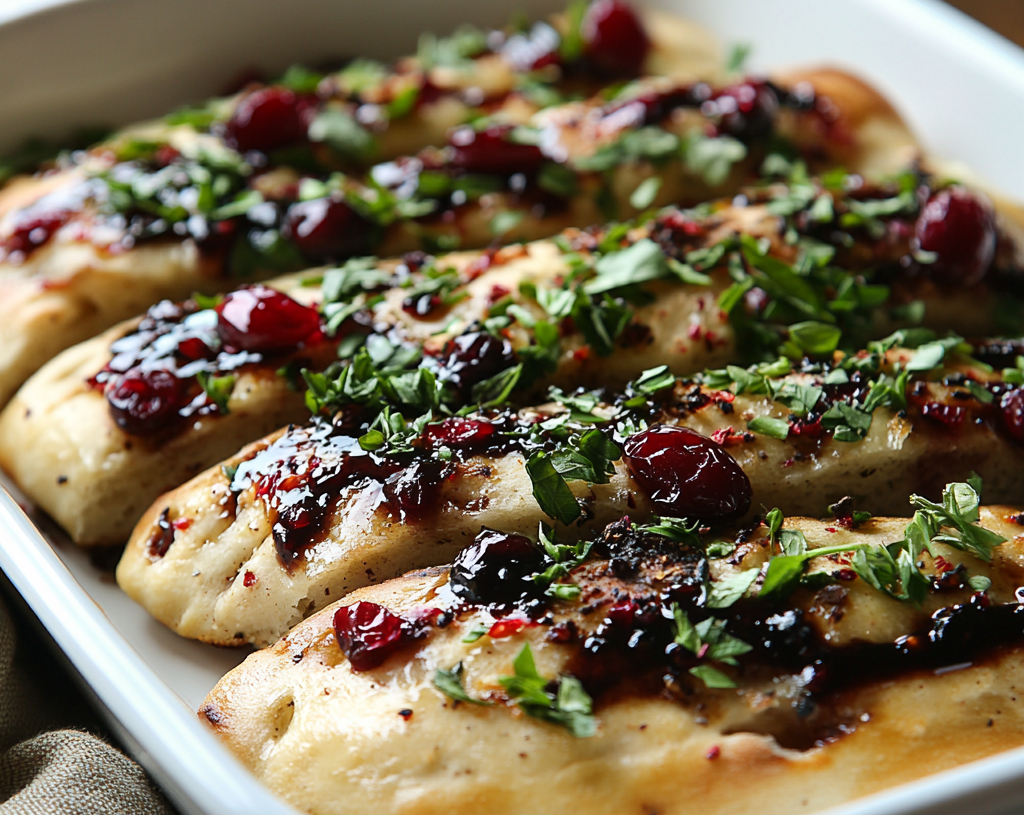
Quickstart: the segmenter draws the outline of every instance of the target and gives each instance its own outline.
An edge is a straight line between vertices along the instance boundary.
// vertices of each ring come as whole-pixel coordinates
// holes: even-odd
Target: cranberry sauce
[[[472,418],[452,417],[427,426],[403,451],[378,453],[364,450],[358,442],[358,417],[339,416],[334,424],[319,419],[304,427],[295,426],[261,452],[239,465],[233,476],[231,488],[235,494],[250,488],[271,510],[273,535],[282,564],[289,567],[325,534],[325,525],[342,494],[349,490],[374,490],[374,503],[399,523],[419,523],[441,508],[440,487],[455,472],[458,463],[477,453],[492,455],[543,448],[551,439],[531,439],[526,435],[533,424],[508,411]]]
[[[230,293],[214,308],[202,308],[193,301],[176,304],[166,300],[150,308],[135,330],[111,344],[112,359],[89,383],[105,395],[114,421],[123,431],[136,435],[149,435],[178,430],[187,419],[220,411],[217,403],[199,384],[199,374],[213,378],[233,373],[246,365],[266,362],[324,342],[319,312],[267,287],[257,285]]]
[[[820,705],[824,710],[842,691],[921,669],[935,669],[982,659],[994,648],[1024,643],[1024,604],[994,605],[983,591],[971,595],[961,579],[948,584],[940,563],[931,584],[933,593],[956,588],[966,599],[935,611],[925,625],[887,643],[832,646],[807,619],[804,609],[822,603],[842,609],[849,593],[840,580],[775,601],[742,598],[725,608],[709,608],[711,578],[703,546],[713,538],[682,544],[634,526],[627,517],[609,525],[592,544],[587,558],[564,578],[579,587],[579,607],[519,587],[530,583],[528,578],[553,564],[526,540],[485,529],[451,569],[450,589],[461,603],[451,610],[458,619],[484,606],[514,621],[517,607],[527,613],[527,623],[551,626],[547,640],[574,648],[568,671],[582,681],[590,695],[620,698],[622,689],[690,699],[697,688],[690,669],[713,663],[730,671],[738,685],[765,681],[766,674],[801,676],[799,695],[792,702],[792,724],[781,723],[777,736],[792,748],[807,749],[823,738],[835,737],[837,710],[807,719]],[[676,621],[681,613],[701,635],[688,645]],[[713,644],[724,642],[729,646],[717,655]],[[749,539],[754,530],[740,531],[738,540]],[[569,618],[555,624],[561,614]]]
[[[515,452],[527,457],[538,451],[553,453],[570,447],[594,426],[572,422],[545,424],[546,414],[518,413],[507,407],[430,422],[419,431],[408,430],[397,445],[360,441],[367,419],[356,410],[337,414],[333,423],[319,419],[304,427],[292,427],[276,441],[237,468],[232,477],[231,489],[236,494],[249,489],[270,509],[272,532],[283,565],[290,566],[323,537],[337,504],[351,490],[360,490],[391,518],[401,523],[429,523],[430,514],[440,511],[445,501],[441,488],[447,480],[457,475],[459,464],[478,454],[496,458]],[[693,432],[657,426],[624,443],[635,452],[626,461],[640,472],[641,485],[649,486],[653,477],[640,461],[655,437],[685,434],[690,448],[670,451],[678,489],[665,497],[655,489],[656,497],[676,515],[685,513],[712,523],[744,513],[751,503],[749,483],[732,458],[715,443]],[[460,590],[471,596],[477,583],[505,579],[500,569],[493,575],[486,565],[491,555],[484,549],[504,552],[516,547],[529,561],[521,542],[479,540],[480,557],[465,556],[460,562],[466,573]],[[658,415],[658,408],[649,402],[640,408],[628,408],[635,421]],[[618,444],[623,440],[611,425],[605,429]]]
[[[750,507],[752,495],[749,479],[732,456],[712,440],[688,428],[663,425],[655,425],[628,438],[623,447],[623,459],[637,483],[663,513],[670,516],[691,518],[711,522],[731,520],[744,515]]]
[[[82,209],[95,192],[95,184],[91,181],[83,181],[43,196],[25,208],[15,212],[12,227],[6,235],[0,237],[0,262],[21,264],[37,249],[45,244]]]
[[[379,456],[362,450],[356,439],[343,428],[320,420],[307,427],[293,427],[267,448],[239,466],[232,480],[232,491],[237,492],[253,487],[257,498],[263,500],[271,511],[273,536],[281,563],[288,568],[324,533],[324,525],[338,498],[348,489],[375,488],[377,505],[382,505],[399,521],[416,521],[435,503],[433,494],[451,470],[449,465],[433,457]]]
[[[428,627],[438,612],[422,614],[415,619],[405,619],[372,602],[359,601],[349,605],[340,607],[335,613],[333,623],[336,640],[341,650],[348,659],[353,671],[360,672],[371,670],[379,666],[390,656],[426,635]]]

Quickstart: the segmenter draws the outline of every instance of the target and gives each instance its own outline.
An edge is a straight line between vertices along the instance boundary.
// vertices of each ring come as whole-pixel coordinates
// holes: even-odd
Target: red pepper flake
[[[934,564],[937,571],[941,573],[946,573],[955,570],[956,567],[941,556],[937,556],[934,560]]]
[[[718,745],[714,745],[707,750],[704,757],[708,760],[714,760],[720,757],[721,753],[720,747]]]
[[[790,431],[793,435],[798,436],[819,437],[824,433],[820,417],[811,422],[805,420],[800,420],[790,423]]]
[[[507,618],[495,622],[488,631],[488,636],[493,639],[498,639],[510,637],[520,632],[526,628],[534,626],[538,624],[523,618]]]
[[[830,533],[836,533],[839,531],[834,527],[826,527],[826,531]]]
[[[795,460],[794,458],[790,458],[783,462],[783,466],[787,468],[791,467],[795,464]]]
[[[736,446],[753,441],[754,437],[752,433],[746,431],[739,433],[734,433],[732,426],[728,426],[715,431],[711,436],[711,440],[724,447]]]
[[[246,571],[243,577],[243,585],[248,588],[253,586],[257,581],[257,579],[253,572],[249,571]]]
[[[466,280],[474,280],[487,270],[494,264],[494,260],[498,249],[492,248],[485,251],[465,268],[464,276]]]
[[[573,352],[573,358],[579,362],[583,362],[590,358],[590,349],[588,345]]]
[[[173,521],[172,525],[175,530],[182,531],[186,530],[190,527],[192,523],[192,519],[185,517],[179,518]]]
[[[489,296],[489,300],[492,305],[512,293],[510,289],[502,285],[493,284]]]
[[[688,336],[690,339],[695,341],[701,339],[702,335],[702,329],[699,324],[693,323],[689,328],[688,332]]]

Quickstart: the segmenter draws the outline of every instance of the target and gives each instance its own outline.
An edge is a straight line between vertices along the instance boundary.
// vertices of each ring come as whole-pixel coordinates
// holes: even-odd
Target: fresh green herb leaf
[[[668,270],[663,250],[652,240],[645,238],[626,248],[603,255],[595,265],[596,277],[583,286],[586,294],[593,295],[604,293],[626,286],[655,280],[667,276]]]
[[[564,727],[579,739],[596,735],[597,722],[592,713],[593,706],[591,698],[584,689],[581,682],[572,676],[564,675],[559,678],[556,692],[552,694],[547,688],[551,682],[538,673],[528,642],[513,662],[514,676],[499,677],[498,682],[503,686],[511,699],[530,716]]]
[[[737,687],[736,683],[728,676],[710,665],[702,664],[693,667],[689,669],[689,673],[702,681],[706,687],[714,689],[729,689]]]
[[[228,404],[236,382],[236,376],[232,374],[220,376],[213,376],[203,370],[197,374],[197,379],[208,399],[217,407],[220,414],[225,415],[229,414]]]
[[[745,594],[756,579],[760,571],[759,567],[731,573],[725,578],[709,583],[707,604],[708,608],[726,608],[731,606]],[[711,557],[711,546],[707,553]],[[733,552],[736,546],[732,544]]]
[[[789,432],[789,423],[785,420],[775,418],[766,416],[761,416],[753,419],[748,422],[747,427],[751,432],[757,433],[781,440],[785,440]]]
[[[651,176],[640,183],[631,195],[629,200],[632,207],[637,210],[642,210],[646,209],[652,205],[662,185],[662,179],[657,176]]]
[[[462,680],[463,666],[461,660],[450,670],[437,669],[433,678],[433,686],[453,700],[483,706],[493,704],[487,701],[475,699],[465,691]]]
[[[564,524],[570,524],[582,514],[581,508],[563,476],[557,472],[549,455],[541,450],[532,454],[526,463],[526,469],[532,483],[532,492],[539,505],[546,515]]]

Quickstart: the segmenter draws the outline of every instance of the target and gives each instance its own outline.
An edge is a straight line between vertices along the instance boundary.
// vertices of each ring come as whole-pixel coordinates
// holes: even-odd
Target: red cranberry
[[[185,395],[182,381],[171,372],[159,369],[145,371],[135,368],[119,376],[112,378],[106,386],[105,395],[115,422],[125,432],[140,435],[152,433],[167,427],[169,423],[177,419],[177,412]]]
[[[702,110],[708,115],[719,117],[719,132],[747,141],[766,137],[773,129],[775,116],[778,105],[778,98],[767,82],[747,81],[723,89],[714,94],[710,100],[704,103]]]
[[[607,610],[606,615],[607,624],[614,627],[622,629],[632,628],[634,625],[639,606],[627,597],[619,600]]]
[[[623,447],[623,458],[639,485],[666,514],[711,521],[734,519],[746,513],[751,503],[752,493],[749,479],[734,458],[707,437],[687,428],[662,425],[655,425],[628,438]]]
[[[308,127],[314,113],[315,98],[307,96],[301,96],[284,87],[268,87],[253,92],[241,99],[226,127],[226,139],[230,145],[243,152],[253,150],[266,152],[305,140]]]
[[[482,447],[494,438],[496,430],[494,425],[490,422],[456,417],[449,417],[439,424],[428,425],[425,432],[429,445],[435,448],[443,446],[459,449],[469,449]]]
[[[321,198],[293,204],[288,211],[285,224],[285,235],[294,242],[306,257],[315,260],[339,258],[357,253],[366,245],[368,225],[342,200],[334,198]]]
[[[14,230],[0,242],[0,247],[4,254],[20,253],[26,256],[35,249],[49,241],[53,234],[65,224],[70,218],[72,213],[67,210],[56,210],[37,214],[32,214],[16,224]]]
[[[438,507],[437,493],[440,485],[450,471],[440,463],[435,461],[418,460],[390,476],[383,485],[383,493],[389,509],[403,522],[414,522],[424,518]]]
[[[291,349],[318,336],[320,329],[320,315],[316,309],[304,306],[280,292],[260,284],[230,292],[216,309],[219,315],[218,333],[226,348],[233,351],[265,352]]]
[[[200,337],[187,337],[178,343],[176,351],[179,357],[186,361],[193,361],[209,357],[213,354],[212,350]]]
[[[959,427],[963,422],[966,417],[966,411],[960,406],[944,404],[936,402],[927,402],[921,408],[921,412],[923,416],[938,422],[948,427]]]
[[[1000,402],[1000,406],[1002,414],[1003,425],[1012,438],[1020,442],[1024,442],[1024,388],[1017,388],[1004,394]]]
[[[371,602],[361,601],[338,609],[334,616],[334,630],[339,647],[349,660],[353,671],[360,672],[370,670],[382,664],[384,660],[411,639],[402,619],[381,606]]]
[[[931,195],[916,223],[916,244],[922,250],[933,253],[937,256],[934,262],[924,266],[931,276],[943,283],[967,286],[978,283],[991,265],[996,247],[996,227],[994,211],[987,200],[959,186],[954,186]]]
[[[450,570],[449,581],[452,592],[461,599],[471,603],[491,603],[502,604],[513,603],[525,595],[533,595],[538,591],[529,577],[541,568],[543,557],[534,545],[525,537],[484,529],[477,536],[473,543],[457,555]]]
[[[618,0],[596,0],[589,7],[582,20],[581,29],[585,54],[594,65],[604,72],[615,75],[635,75],[641,73],[651,45],[650,40],[636,12],[627,4]]]
[[[462,334],[449,342],[441,359],[441,377],[467,393],[476,384],[492,377],[515,364],[515,355],[509,342],[502,338],[497,338],[485,332]]]
[[[450,165],[467,172],[505,176],[521,173],[529,175],[536,173],[545,159],[538,146],[514,143],[509,137],[513,128],[509,125],[494,125],[478,132],[468,127],[459,128],[451,136],[450,143],[454,150]]]

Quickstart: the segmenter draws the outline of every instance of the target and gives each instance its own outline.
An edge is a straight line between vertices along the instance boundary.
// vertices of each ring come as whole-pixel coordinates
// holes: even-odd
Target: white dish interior
[[[0,6],[0,150],[9,150],[30,134],[59,137],[79,125],[122,124],[168,111],[178,105],[215,93],[242,70],[255,66],[272,73],[298,61],[312,64],[347,54],[390,56],[413,49],[419,31],[447,32],[462,22],[501,25],[514,7],[536,15],[562,6],[557,0],[518,0],[514,3],[474,3],[469,0],[437,0],[431,4],[406,0],[291,0],[288,4],[271,0],[81,0],[65,3],[25,0]],[[1024,127],[1024,53],[959,13],[929,0],[848,0],[839,4],[810,0],[662,0],[657,4],[703,23],[724,41],[753,43],[756,67],[829,62],[862,74],[889,94],[935,154],[967,164],[985,181],[1024,200],[1024,161],[1018,143]],[[43,518],[36,527],[0,492],[0,564],[116,720],[138,757],[188,813],[286,812],[246,775],[196,720],[193,712],[220,676],[244,658],[245,651],[218,649],[181,639],[151,619]],[[1024,751],[1015,751],[836,810],[846,815],[1018,811],[1024,799]]]

